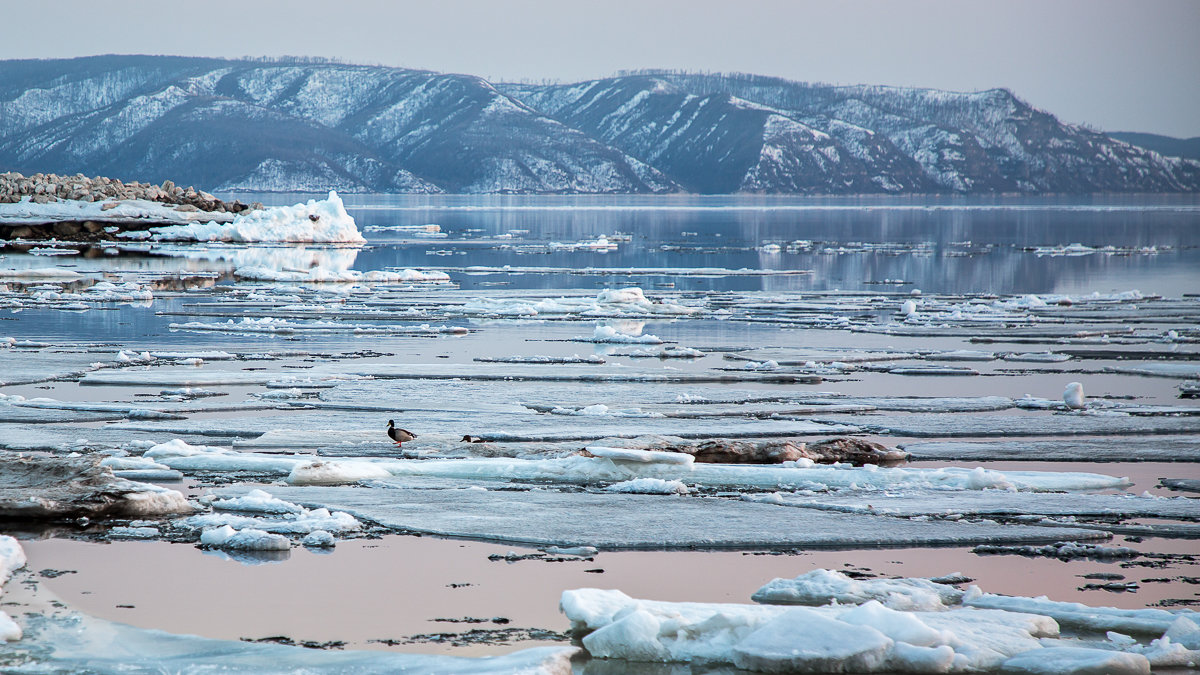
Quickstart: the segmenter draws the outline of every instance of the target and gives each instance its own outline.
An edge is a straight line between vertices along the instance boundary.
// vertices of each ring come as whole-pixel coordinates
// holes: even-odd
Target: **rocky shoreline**
[[[28,176],[15,172],[0,173],[0,205],[17,204],[41,205],[103,202],[96,213],[89,212],[87,217],[76,217],[49,207],[44,212],[8,217],[0,208],[0,238],[40,241],[57,238],[85,242],[115,240],[113,226],[119,231],[145,229],[152,226],[177,223],[181,220],[209,220],[228,221],[235,214],[264,208],[261,203],[246,204],[238,200],[227,202],[193,186],[183,187],[168,179],[159,185],[134,181],[127,183],[108,177],[87,177],[82,174],[67,176],[38,173]],[[162,212],[173,217],[158,217],[144,213],[132,218],[116,207],[128,202],[140,202],[161,206]]]

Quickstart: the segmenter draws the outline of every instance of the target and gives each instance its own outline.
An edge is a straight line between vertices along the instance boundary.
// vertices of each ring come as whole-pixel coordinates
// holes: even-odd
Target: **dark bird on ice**
[[[481,443],[485,442],[483,438],[476,436],[468,435],[464,435],[460,442],[475,443]]]
[[[410,441],[416,438],[416,434],[401,428],[395,427],[393,420],[389,420],[387,427],[387,435],[396,443],[398,447],[402,447],[402,442]]]

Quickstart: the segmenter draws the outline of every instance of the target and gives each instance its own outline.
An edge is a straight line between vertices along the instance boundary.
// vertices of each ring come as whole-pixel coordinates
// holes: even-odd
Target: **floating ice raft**
[[[703,548],[755,550],[803,546],[847,549],[891,546],[967,545],[985,543],[1046,543],[1062,540],[1098,540],[1109,535],[1092,530],[940,521],[917,521],[779,507],[740,501],[703,499],[678,495],[681,482],[642,479],[638,486],[671,487],[668,494],[565,492],[515,485],[497,491],[489,482],[458,479],[442,484],[423,477],[419,480],[404,477],[370,482],[372,488],[319,486],[263,487],[271,495],[294,503],[340,511],[394,530],[536,546],[591,546],[606,549],[662,550]],[[244,486],[215,490],[220,496],[237,496],[247,492]]]
[[[1146,645],[1130,638],[1120,642],[1089,636],[1068,645],[1058,641],[1060,624],[1050,615],[1058,611],[1052,603],[1020,597],[1026,610],[986,609],[960,606],[959,600],[986,597],[976,589],[964,595],[955,589],[920,579],[854,581],[836,572],[817,570],[791,581],[791,588],[819,607],[795,607],[637,600],[615,590],[583,589],[564,591],[560,605],[591,656],[629,661],[691,663],[697,665],[729,664],[755,672],[1023,672],[1148,674],[1151,666],[1185,665],[1200,654],[1166,636]],[[1167,627],[1153,632],[1189,636],[1185,615],[1142,609],[1141,614],[1162,614]],[[1122,611],[1080,607],[1122,625]],[[789,580],[777,580],[766,587],[783,589]]]

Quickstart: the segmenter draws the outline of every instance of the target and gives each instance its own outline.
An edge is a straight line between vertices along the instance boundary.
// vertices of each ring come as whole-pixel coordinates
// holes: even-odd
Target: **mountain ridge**
[[[508,193],[700,193],[835,194],[1173,192],[1200,192],[1200,161],[1167,156],[1078,125],[1067,124],[1004,89],[964,92],[863,85],[814,84],[749,74],[693,74],[668,71],[644,71],[568,84],[493,83],[476,76],[308,59],[239,59],[107,55],[74,59],[0,61],[0,167],[26,172],[104,173],[128,180],[156,180],[165,175],[220,191],[292,191]]]

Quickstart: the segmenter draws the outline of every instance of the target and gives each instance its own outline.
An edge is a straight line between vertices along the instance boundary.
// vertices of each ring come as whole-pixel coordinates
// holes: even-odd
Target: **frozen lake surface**
[[[0,527],[18,538],[29,563],[5,588],[6,608],[26,637],[0,645],[0,664],[45,669],[206,666],[473,672],[637,672],[643,659],[763,670],[844,667],[935,672],[945,663],[995,670],[1036,648],[1067,672],[1104,649],[1157,670],[1181,666],[1200,648],[1179,624],[1173,645],[1154,642],[1167,628],[1118,639],[1049,605],[1020,605],[1043,623],[989,655],[953,649],[981,606],[942,608],[943,617],[817,609],[786,615],[749,597],[766,583],[822,569],[849,571],[856,580],[965,574],[985,593],[1179,614],[1198,603],[1200,504],[1187,488],[1200,478],[1200,406],[1191,395],[1200,376],[1200,203],[1194,198],[852,200],[748,197],[443,197],[345,195],[365,245],[127,243],[99,246],[10,242],[0,251],[0,454],[100,458],[118,475],[182,491],[196,513]],[[709,464],[679,450],[713,441],[765,449],[841,436],[904,448],[914,460],[897,466],[825,464],[804,457],[774,464]],[[848,620],[871,626],[893,646],[806,664],[771,657],[781,631],[840,631]],[[626,597],[590,596],[569,619],[557,610],[561,593],[588,587],[619,589]],[[685,644],[656,631],[673,611],[706,624]],[[924,641],[888,631],[916,621],[943,633]],[[388,419],[418,435],[398,449],[384,434]],[[572,665],[565,662],[572,624],[589,635]],[[292,204],[308,195],[238,195],[270,205]],[[597,619],[592,600],[640,619]],[[107,634],[139,648],[101,655]],[[89,637],[66,650],[73,624]]]

